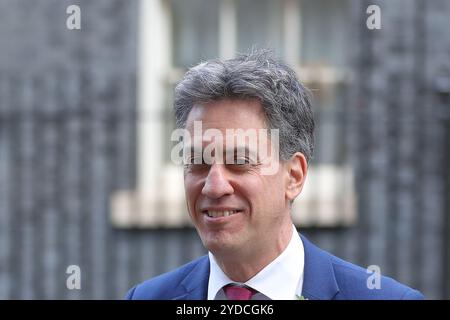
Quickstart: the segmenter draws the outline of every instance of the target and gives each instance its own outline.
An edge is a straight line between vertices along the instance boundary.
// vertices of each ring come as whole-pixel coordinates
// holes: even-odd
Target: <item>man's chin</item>
[[[238,251],[239,246],[237,246],[237,244],[232,241],[225,239],[220,239],[215,238],[211,239],[204,239],[203,244],[207,250],[215,255],[222,255],[227,253],[228,252],[236,252],[237,249]]]

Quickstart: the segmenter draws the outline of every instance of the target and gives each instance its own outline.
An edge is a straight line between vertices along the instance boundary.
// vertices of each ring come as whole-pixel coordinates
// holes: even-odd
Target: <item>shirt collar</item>
[[[265,267],[257,274],[244,284],[258,291],[269,299],[276,300],[292,300],[301,295],[303,282],[304,260],[304,250],[302,241],[294,226],[292,226],[293,230],[291,238],[287,247],[279,256]],[[208,285],[208,300],[212,300],[216,298],[218,294],[223,293],[222,287],[234,282],[223,272],[217,263],[213,254],[209,251],[210,271],[210,275]]]

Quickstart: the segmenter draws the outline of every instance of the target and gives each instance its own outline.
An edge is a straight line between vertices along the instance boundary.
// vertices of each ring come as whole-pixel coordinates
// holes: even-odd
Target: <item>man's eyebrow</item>
[[[238,155],[242,155],[251,157],[256,158],[257,161],[259,161],[259,159],[258,152],[249,148],[250,147],[246,146],[244,147],[237,147],[231,148],[226,150],[226,154]]]

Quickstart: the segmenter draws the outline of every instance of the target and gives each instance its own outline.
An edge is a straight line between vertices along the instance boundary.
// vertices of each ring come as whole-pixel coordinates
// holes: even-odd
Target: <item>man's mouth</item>
[[[235,214],[240,212],[240,210],[206,210],[202,212],[208,216],[208,217],[213,218],[228,217]]]

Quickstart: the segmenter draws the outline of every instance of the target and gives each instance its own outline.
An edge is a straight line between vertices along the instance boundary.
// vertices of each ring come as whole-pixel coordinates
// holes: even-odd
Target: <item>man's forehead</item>
[[[248,154],[256,154],[258,149],[257,146],[251,146],[244,144],[240,145],[226,146],[224,148],[220,148],[223,152],[231,153]],[[194,153],[202,153],[204,150],[204,146],[202,146],[195,144],[188,144],[184,147]],[[217,150],[218,148],[214,148],[211,150]]]
[[[191,141],[204,144],[215,143],[240,146],[262,143],[268,139],[270,134],[270,130],[263,128],[223,128],[209,127],[203,128],[203,121],[195,121],[191,129],[192,130],[186,130],[184,136],[184,141],[189,144]]]
[[[244,100],[234,99],[225,99],[204,103],[196,103],[191,109],[188,115],[186,123],[186,129],[190,129],[194,121],[203,121],[206,128],[207,127],[215,127],[223,129],[228,128],[240,128],[244,129],[253,126],[258,128],[265,127],[265,113],[259,101],[255,99]]]

